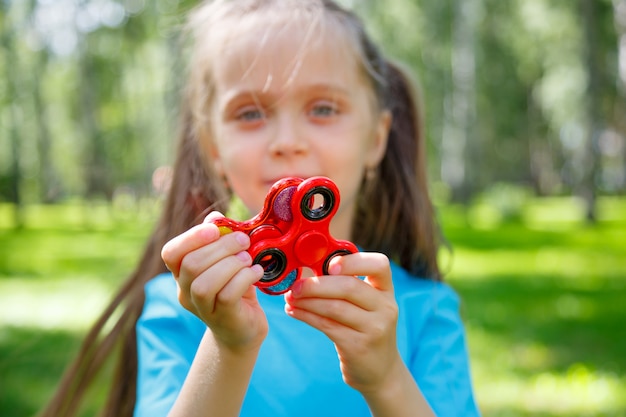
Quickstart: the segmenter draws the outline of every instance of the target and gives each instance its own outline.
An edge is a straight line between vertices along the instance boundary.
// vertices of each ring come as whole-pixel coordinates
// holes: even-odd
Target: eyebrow
[[[284,91],[277,95],[275,92],[269,91],[265,87],[262,89],[255,89],[239,88],[226,93],[223,102],[227,108],[229,104],[245,98],[254,97],[255,101],[262,99],[272,102],[278,102],[285,95]],[[304,86],[296,90],[296,94],[307,94],[319,92],[342,96],[346,97],[351,95],[350,90],[342,86],[328,83],[316,83]],[[294,87],[287,87],[290,89]]]

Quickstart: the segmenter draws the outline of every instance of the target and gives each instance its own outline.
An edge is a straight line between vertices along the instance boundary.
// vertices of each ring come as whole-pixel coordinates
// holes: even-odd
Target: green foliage
[[[626,290],[626,199],[604,199],[599,202],[600,222],[594,226],[585,226],[579,201],[571,198],[533,199],[522,190],[501,188],[494,190],[469,210],[461,206],[442,205],[439,212],[452,252],[442,251],[441,258],[447,281],[459,292],[466,324],[477,398],[486,417],[525,416],[624,416],[626,389],[626,340],[622,337]],[[77,350],[82,336],[124,277],[131,271],[156,217],[158,203],[125,199],[114,206],[77,203],[53,206],[27,206],[24,229],[17,231],[12,228],[11,206],[0,205],[0,391],[0,416],[29,417],[49,398],[66,364]],[[88,400],[83,416],[95,415],[110,376],[108,367]],[[489,223],[471,212],[490,207],[491,214],[510,209],[502,200],[516,200],[515,216],[500,215],[498,222]],[[233,213],[244,215],[235,203]]]
[[[620,72],[619,40],[626,30],[618,13],[626,0],[510,0],[474,0],[447,2],[416,0],[340,0],[360,14],[386,54],[407,64],[421,84],[431,177],[439,181],[450,168],[439,163],[449,153],[459,151],[466,170],[463,191],[467,201],[497,183],[531,184],[541,194],[577,193],[582,181],[603,193],[622,194],[626,186],[625,129],[621,116],[626,108],[624,77]],[[0,200],[14,201],[16,188],[25,203],[60,201],[68,197],[112,197],[118,187],[133,187],[139,194],[148,195],[151,175],[155,168],[171,163],[179,93],[186,73],[179,31],[186,12],[198,2],[187,0],[131,1],[109,0],[59,0],[55,3],[31,0],[3,2],[0,11],[0,158]],[[592,31],[599,81],[592,85],[581,4],[592,4],[595,12]],[[452,126],[466,137],[463,151],[443,144]],[[594,121],[588,106],[591,92],[598,102]],[[460,64],[454,59],[460,45],[467,47],[465,59]],[[587,154],[592,155],[597,171],[592,179]],[[463,86],[453,74],[470,74]],[[601,146],[610,131],[614,146]],[[464,26],[468,36],[454,36]],[[449,184],[457,196],[459,185]],[[593,145],[592,129],[599,138]],[[68,13],[55,14],[60,6]],[[466,118],[457,115],[464,108]]]

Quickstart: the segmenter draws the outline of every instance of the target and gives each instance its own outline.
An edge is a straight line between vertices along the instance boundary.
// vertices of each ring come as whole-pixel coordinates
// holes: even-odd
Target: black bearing
[[[301,211],[304,217],[312,221],[317,221],[326,218],[331,212],[335,204],[335,195],[328,187],[322,186],[321,186],[310,189],[304,196],[301,202]],[[323,202],[320,207],[312,208],[310,206],[312,201],[315,201],[315,195],[320,194],[323,198]]]
[[[260,282],[267,283],[274,281],[282,275],[286,268],[287,264],[287,258],[283,251],[277,248],[270,248],[259,253],[255,258],[253,262],[254,264],[258,264],[262,266],[264,270],[264,274],[260,281]]]

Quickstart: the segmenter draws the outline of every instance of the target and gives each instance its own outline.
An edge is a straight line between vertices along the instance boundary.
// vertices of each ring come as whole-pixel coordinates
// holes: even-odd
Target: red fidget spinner
[[[225,217],[212,220],[219,228],[222,235],[236,231],[242,231],[250,236],[251,244],[248,250],[253,259],[253,264],[260,264],[264,270],[264,275],[256,284],[262,292],[273,295],[287,292],[300,276],[303,267],[310,267],[317,275],[327,275],[329,263],[333,257],[358,252],[356,246],[348,241],[334,239],[329,232],[330,221],[338,209],[340,200],[337,186],[327,177],[312,177],[305,180],[298,178],[286,178],[278,181],[271,188],[266,197],[263,210],[259,214],[242,223]]]

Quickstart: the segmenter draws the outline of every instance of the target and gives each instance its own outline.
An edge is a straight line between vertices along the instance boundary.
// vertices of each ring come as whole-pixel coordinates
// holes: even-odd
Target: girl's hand
[[[329,271],[329,276],[315,277],[299,280],[285,296],[287,314],[309,324],[323,332],[334,342],[339,356],[342,374],[345,382],[365,395],[393,389],[397,376],[402,374],[406,369],[398,351],[396,343],[396,326],[398,315],[398,309],[394,295],[389,262],[387,257],[378,253],[356,253],[333,259]],[[366,276],[365,280],[360,280],[355,276]]]
[[[219,212],[210,213],[203,223],[192,228],[171,240],[163,247],[161,255],[166,265],[174,275],[178,285],[178,298],[183,306],[204,321],[211,330],[217,343],[233,351],[258,348],[267,334],[268,326],[264,313],[258,303],[253,284],[263,276],[263,268],[259,265],[251,266],[252,260],[247,250],[250,244],[249,238],[245,233],[236,232],[221,236],[217,227],[209,221],[217,217],[223,217]]]

